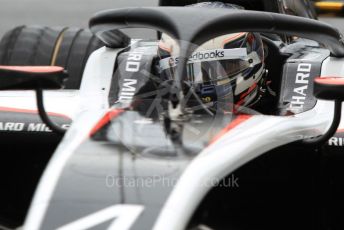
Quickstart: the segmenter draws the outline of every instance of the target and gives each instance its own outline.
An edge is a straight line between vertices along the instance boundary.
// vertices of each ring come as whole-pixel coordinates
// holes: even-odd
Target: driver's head
[[[258,33],[253,33],[241,32],[239,33],[227,34],[213,39],[203,44],[194,51],[188,61],[186,74],[184,80],[194,87],[198,95],[203,102],[216,105],[216,102],[228,97],[232,98],[234,105],[249,107],[259,99],[259,90],[263,81],[263,77],[265,72],[263,43],[261,37]],[[166,34],[162,34],[161,42],[159,42],[160,72],[163,79],[173,79],[178,61],[179,50],[178,43],[172,38]],[[236,10],[242,8],[235,5],[216,2],[208,2],[192,5],[191,7],[225,8],[231,10]]]

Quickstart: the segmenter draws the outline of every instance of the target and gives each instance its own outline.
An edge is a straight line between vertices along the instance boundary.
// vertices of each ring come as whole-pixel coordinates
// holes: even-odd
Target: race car
[[[42,89],[58,89],[75,77],[70,72],[66,82],[66,71],[49,58],[48,66],[19,66],[9,63],[0,66],[1,89],[22,91],[4,92],[3,97],[15,97],[9,105],[25,98],[34,102],[35,95],[22,90],[36,90],[38,114],[46,124],[41,132],[32,132],[35,122],[6,122],[7,132],[3,134],[3,144],[23,150],[4,156],[3,176],[5,183],[0,217],[2,228],[15,229],[23,224],[23,229],[272,229],[306,228],[323,229],[342,229],[343,189],[342,149],[343,143],[340,121],[343,86],[342,69],[344,46],[341,35],[335,28],[312,19],[281,14],[244,10],[248,5],[238,6],[216,2],[187,7],[134,8],[110,10],[99,13],[91,19],[88,37],[102,47],[83,58],[85,67],[78,70],[84,74],[73,91],[46,91],[43,104]],[[138,27],[152,28],[161,32],[158,41],[131,40],[118,29]],[[6,58],[12,53],[19,33],[17,29],[6,42]],[[64,113],[72,111],[73,122],[67,132],[67,124],[56,115],[58,109]],[[6,119],[14,119],[25,111],[38,120],[37,111],[12,109]],[[59,35],[54,41],[52,57],[58,56],[63,40]],[[94,48],[76,50],[92,52]],[[18,134],[25,137],[19,143]],[[40,36],[50,34],[43,31]],[[34,149],[40,149],[36,156]]]
[[[314,4],[316,8],[319,12],[328,12],[343,13],[344,7],[344,1],[340,0],[315,0],[314,3]]]

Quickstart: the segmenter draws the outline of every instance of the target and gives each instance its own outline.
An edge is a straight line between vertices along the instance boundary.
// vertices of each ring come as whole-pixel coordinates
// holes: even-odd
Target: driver
[[[212,109],[216,110],[217,103],[221,101],[231,101],[235,106],[235,108],[244,107],[251,107],[261,99],[261,89],[264,84],[265,69],[264,58],[264,49],[261,36],[257,33],[253,33],[241,32],[242,33],[227,34],[213,39],[198,47],[189,58],[187,66],[187,75],[184,79],[194,90],[203,103]],[[168,80],[174,79],[174,75],[178,60],[179,48],[177,42],[167,34],[162,34],[158,50],[160,75],[163,79]],[[243,9],[236,5],[217,2],[206,2],[188,6],[190,7],[225,8],[231,10]]]

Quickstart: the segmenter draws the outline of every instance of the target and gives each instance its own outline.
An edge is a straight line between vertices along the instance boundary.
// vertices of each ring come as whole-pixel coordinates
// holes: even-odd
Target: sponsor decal
[[[140,68],[140,66],[144,51],[139,49],[138,49],[133,52],[129,53],[126,64],[126,71],[129,72],[138,72]]]
[[[215,61],[219,60],[236,59],[243,59],[247,57],[247,52],[246,48],[238,48],[234,49],[219,49],[202,51],[198,51],[192,54],[188,59],[188,63],[195,63],[205,61]],[[170,57],[160,60],[160,67],[164,70],[175,66],[178,65],[180,58],[178,57]]]
[[[342,147],[344,146],[344,138],[342,137],[332,137],[328,142],[328,144],[329,146]]]
[[[131,102],[136,92],[136,86],[138,82],[138,80],[137,79],[125,78],[127,79],[123,79],[122,86],[119,95],[119,100],[117,101],[124,102]],[[140,71],[141,61],[143,57],[144,51],[145,50],[137,49],[135,51],[128,54],[127,63],[126,61],[125,71],[132,74]]]
[[[290,105],[290,109],[298,111],[303,110],[306,99],[308,95],[309,89],[308,91],[310,80],[310,75],[312,68],[312,64],[308,63],[300,63],[299,65],[298,63],[297,71],[295,79],[295,85],[293,89],[293,93],[292,98]]]
[[[25,126],[25,124],[23,123],[7,122],[0,122],[0,130],[3,131],[23,131]]]
[[[147,82],[151,80],[152,72],[152,65],[157,51],[157,47],[153,48],[149,46],[150,47],[135,47],[128,51],[120,54],[117,59],[117,67],[114,72],[111,85],[109,97],[109,102],[111,106],[117,103],[122,103],[124,107],[131,103],[141,87],[145,86]]]
[[[212,58],[220,58],[224,57],[224,50],[213,50],[215,51],[201,52],[197,52],[191,55],[192,56],[188,59],[191,60],[206,60]]]
[[[53,132],[43,123],[30,123],[12,122],[0,122],[0,131],[22,132]],[[63,124],[62,127],[68,129],[70,126],[70,124]]]
[[[27,131],[34,132],[53,132],[43,123],[30,123],[28,126]]]
[[[285,63],[283,70],[282,82],[281,87],[281,91],[279,97],[279,104],[278,106],[280,110],[279,112],[281,115],[294,114],[298,114],[309,110],[315,107],[317,100],[313,95],[313,91],[314,85],[313,83],[315,78],[321,75],[322,59],[317,60],[302,60],[302,62],[298,60],[293,59],[289,62]]]
[[[135,85],[136,86],[138,81],[135,79],[124,79],[124,83],[123,83],[119,97],[119,101],[123,102],[124,101],[131,101],[135,95],[136,89]]]

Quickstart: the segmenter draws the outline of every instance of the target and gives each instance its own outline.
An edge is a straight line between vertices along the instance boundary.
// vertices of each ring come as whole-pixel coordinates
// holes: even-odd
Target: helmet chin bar
[[[334,115],[332,123],[330,127],[326,133],[319,137],[303,140],[303,144],[317,145],[320,146],[327,142],[336,132],[339,126],[341,120],[342,104],[344,100],[344,77],[319,77],[314,79],[314,96],[319,99],[330,100],[334,101]]]

